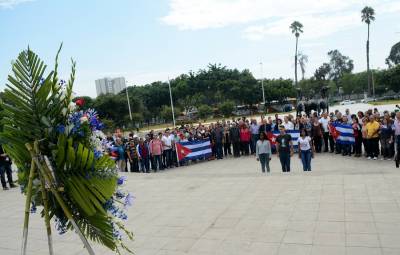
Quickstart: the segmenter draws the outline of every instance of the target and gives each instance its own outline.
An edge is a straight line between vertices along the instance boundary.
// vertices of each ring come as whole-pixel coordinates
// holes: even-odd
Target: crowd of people
[[[210,160],[253,155],[261,162],[262,171],[269,170],[269,161],[274,151],[279,158],[284,172],[290,172],[290,159],[296,150],[303,164],[303,171],[311,171],[311,160],[316,153],[333,153],[345,156],[364,157],[371,160],[391,160],[395,157],[396,147],[400,147],[400,113],[385,111],[381,113],[376,108],[363,112],[351,113],[348,109],[343,113],[337,110],[329,113],[325,112],[319,115],[315,112],[309,116],[305,115],[295,116],[288,114],[282,118],[278,115],[266,117],[261,116],[261,121],[244,117],[220,121],[206,125],[200,123],[196,125],[192,124],[182,125],[173,129],[167,129],[162,132],[151,131],[141,137],[131,132],[126,139],[121,129],[117,129],[114,134],[109,134],[107,138],[111,144],[110,155],[116,159],[120,171],[142,172],[147,173],[180,166],[189,163],[185,161],[178,162],[175,143],[202,140],[210,140],[212,156],[194,160]],[[341,143],[337,141],[334,127],[337,123],[353,128],[354,143]],[[295,141],[291,135],[294,129],[299,131],[300,135]]]
[[[278,115],[266,117],[262,116],[260,123],[255,119],[249,119],[245,117],[220,121],[206,125],[200,123],[196,125],[190,124],[182,125],[171,130],[167,128],[162,132],[151,131],[141,137],[131,132],[126,138],[122,129],[116,129],[114,133],[107,135],[106,149],[110,156],[116,160],[119,171],[141,172],[146,173],[155,172],[188,164],[187,160],[178,161],[175,145],[179,142],[202,141],[210,141],[211,155],[206,155],[191,161],[218,160],[229,157],[238,157],[254,155],[261,165],[262,172],[270,172],[269,163],[275,151],[279,159],[284,172],[290,172],[290,161],[296,151],[303,165],[303,171],[311,171],[311,161],[316,153],[333,153],[345,156],[364,157],[370,160],[395,160],[398,168],[400,157],[400,107],[396,106],[396,110],[380,112],[376,108],[363,112],[351,113],[347,108],[344,113],[337,110],[333,112],[323,112],[320,116],[315,112],[309,116],[305,115],[295,116],[288,114],[282,118]],[[0,145],[0,171],[1,183],[4,190],[10,189],[7,186],[6,177],[11,188],[16,186],[12,179],[11,160]],[[337,140],[338,133],[335,128],[338,124],[351,130],[352,142],[342,143]],[[299,135],[294,140],[292,135],[296,130]]]

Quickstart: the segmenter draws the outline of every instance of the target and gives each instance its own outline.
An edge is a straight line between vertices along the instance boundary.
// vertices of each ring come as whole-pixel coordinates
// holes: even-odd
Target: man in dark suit
[[[17,187],[14,184],[12,178],[12,173],[11,164],[12,164],[11,160],[7,154],[4,151],[1,145],[0,146],[0,171],[1,183],[4,191],[9,189],[6,184],[5,175],[7,175],[8,182],[11,188]]]

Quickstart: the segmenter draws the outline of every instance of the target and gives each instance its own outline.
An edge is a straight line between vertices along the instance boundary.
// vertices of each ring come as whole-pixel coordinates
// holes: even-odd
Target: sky
[[[295,38],[289,28],[292,21],[297,20],[304,24],[304,32],[299,39],[299,50],[309,58],[306,68],[306,77],[312,76],[316,68],[328,60],[327,52],[336,49],[354,60],[355,72],[366,70],[365,44],[368,26],[361,22],[360,11],[366,5],[372,6],[376,13],[376,20],[371,24],[370,55],[372,68],[385,68],[385,59],[389,53],[391,46],[400,40],[400,0],[287,0],[283,1],[269,0],[108,0],[0,0],[0,90],[4,90],[11,67],[11,61],[17,57],[19,52],[29,46],[48,64],[48,69],[53,68],[55,55],[61,42],[63,47],[60,57],[60,78],[68,79],[72,57],[77,63],[77,68],[74,92],[78,95],[96,96],[95,80],[99,78],[124,76],[130,85],[141,85],[159,80],[164,81],[184,73],[206,68],[209,63],[220,63],[228,68],[249,69],[256,78],[294,78],[294,60]]]

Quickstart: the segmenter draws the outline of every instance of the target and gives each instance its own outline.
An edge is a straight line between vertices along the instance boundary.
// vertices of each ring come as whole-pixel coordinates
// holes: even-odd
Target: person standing
[[[10,188],[12,188],[16,187],[16,186],[13,181],[12,176],[12,169],[11,167],[12,163],[11,158],[7,155],[3,149],[2,145],[0,145],[0,171],[1,183],[4,191],[9,189],[6,184],[5,176],[6,174],[7,178]]]
[[[230,136],[233,147],[233,153],[234,157],[240,157],[240,131],[237,123],[233,122],[232,125],[232,126],[230,129]]]
[[[359,122],[358,118],[354,116],[353,119],[353,123],[352,125],[354,133],[355,140],[354,149],[355,157],[361,157],[362,153],[362,127],[359,123]]]
[[[392,127],[392,123],[386,118],[384,118],[381,123],[380,128],[379,135],[380,133],[380,139],[383,157],[381,158],[382,160],[386,159],[390,160],[392,156],[391,149],[392,142],[394,141],[393,137],[394,133],[394,129]]]
[[[170,130],[168,127],[165,131],[165,132],[161,139],[163,146],[163,154],[164,168],[170,168],[172,165],[172,153],[173,139],[170,135]]]
[[[399,167],[400,161],[400,111],[396,113],[396,118],[395,118],[393,126],[394,130],[394,135],[395,143],[396,157],[395,155],[396,166]]]
[[[323,132],[324,150],[324,152],[328,152],[329,150],[328,146],[329,142],[329,128],[328,126],[329,122],[328,115],[325,111],[323,114],[322,112],[322,118],[319,119],[319,123],[321,124]]]
[[[164,170],[161,157],[163,153],[163,145],[160,138],[162,137],[162,134],[160,132],[158,137],[155,134],[153,140],[151,140],[149,148],[150,148],[150,153],[152,156],[153,157],[154,171],[157,172],[157,170]]]
[[[240,129],[240,137],[241,149],[242,155],[249,155],[249,147],[251,139],[251,133],[246,123],[243,123]]]
[[[149,149],[149,145],[141,138],[140,137],[139,143],[136,148],[141,167],[142,172],[147,173],[151,172],[150,171],[149,160],[149,153],[150,155]]]
[[[307,135],[306,130],[304,130],[304,129],[300,131],[300,136],[297,141],[298,141],[299,153],[299,158],[301,159],[303,167],[303,171],[311,171],[311,159],[313,158],[315,150],[312,141],[311,137]]]
[[[230,124],[227,124],[224,128],[224,138],[223,142],[224,146],[224,153],[225,157],[228,157],[228,155],[232,155],[231,148],[231,142],[229,129],[228,125]]]
[[[369,117],[369,121],[366,125],[367,140],[368,154],[368,159],[372,159],[377,160],[379,153],[379,136],[380,124],[375,120],[375,116],[374,115],[370,115]]]
[[[137,145],[135,142],[135,140],[130,140],[127,148],[128,152],[127,156],[128,156],[130,167],[130,172],[139,172],[139,160],[137,150]]]
[[[251,154],[255,154],[256,150],[256,146],[257,140],[258,140],[260,136],[259,135],[259,131],[260,125],[258,125],[256,119],[252,119],[251,122],[250,126],[251,138],[250,148],[251,150]]]
[[[277,156],[279,157],[281,164],[283,173],[284,172],[290,172],[290,158],[293,154],[293,148],[292,139],[291,135],[286,133],[284,125],[280,125],[279,128],[280,134],[276,139],[276,144]]]
[[[223,159],[223,149],[224,131],[222,125],[219,123],[218,122],[214,130],[214,135],[213,135],[215,143],[216,153],[216,158],[219,159]]]
[[[117,137],[116,140],[115,144],[117,153],[117,164],[119,171],[123,171],[127,172],[126,163],[126,156],[127,150],[125,145],[121,139],[121,138]]]
[[[260,133],[260,139],[257,141],[256,146],[256,157],[257,161],[260,161],[263,174],[264,172],[265,174],[265,169],[267,169],[267,173],[271,172],[270,171],[269,161],[271,160],[271,156],[272,154],[271,149],[271,145],[268,139],[267,140],[264,133]]]
[[[318,153],[320,153],[322,149],[322,145],[323,131],[322,125],[318,120],[316,117],[313,122],[311,130],[311,134],[313,141],[313,143],[315,147],[315,151]]]

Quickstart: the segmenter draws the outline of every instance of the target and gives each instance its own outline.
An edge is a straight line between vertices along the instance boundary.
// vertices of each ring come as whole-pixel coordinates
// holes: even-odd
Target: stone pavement
[[[254,157],[204,162],[155,174],[125,174],[129,177],[126,188],[135,194],[136,200],[134,205],[130,210],[127,225],[134,231],[136,240],[129,245],[137,255],[179,255],[184,254],[199,255],[224,254],[228,255],[243,254],[258,254],[301,255],[306,254],[339,255],[343,254],[356,255],[389,255],[400,254],[400,169],[395,169],[393,161],[371,161],[327,154],[318,155],[313,162],[313,171],[308,173],[300,172],[301,166],[298,158],[292,158],[292,173],[280,173],[279,161],[275,156],[272,161],[272,174],[268,175],[262,174]],[[0,192],[0,254],[18,254],[20,246],[24,198],[17,189],[7,192]],[[31,217],[32,228],[30,232],[28,244],[29,254],[46,254],[47,248],[43,224],[38,213]],[[62,236],[54,235],[56,254],[86,254],[77,236],[71,233]],[[95,245],[96,254],[113,254]]]

